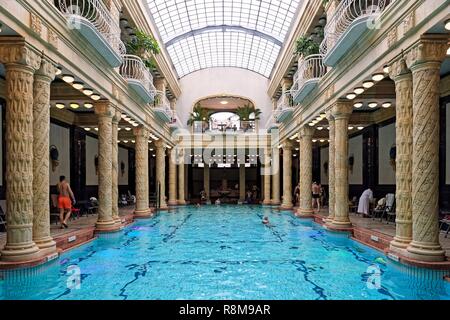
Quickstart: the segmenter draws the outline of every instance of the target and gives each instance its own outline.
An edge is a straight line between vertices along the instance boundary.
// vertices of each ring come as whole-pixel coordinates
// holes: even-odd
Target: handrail
[[[120,69],[120,73],[124,79],[129,80],[129,79],[136,80],[140,81],[145,88],[150,92],[154,92],[155,88],[153,84],[153,77],[149,70],[145,66],[141,58],[137,56],[131,55],[123,55],[123,63]]]
[[[307,81],[315,79],[319,79],[324,76],[327,72],[327,67],[323,63],[323,55],[319,54],[315,54],[306,57],[299,60],[298,69],[294,77],[294,84],[291,90],[294,96],[299,90],[301,90]]]
[[[346,31],[355,20],[366,17],[372,17],[371,23],[374,25],[368,25],[369,28],[373,28],[377,27],[373,23],[374,19],[379,16],[384,9],[389,4],[390,0],[343,0],[338,6],[334,14],[329,21],[324,30],[325,36],[320,48],[320,54],[326,55],[335,45],[339,39]]]
[[[102,0],[59,0],[59,8],[69,21],[71,28],[77,28],[75,17],[81,17],[90,22],[111,46],[118,55],[126,54],[126,49],[124,44],[121,40],[121,32],[118,20],[116,23]]]
[[[155,98],[153,103],[153,107],[162,111],[163,111],[173,119],[174,113],[170,106],[170,102],[167,98],[164,92],[155,89],[154,94]]]

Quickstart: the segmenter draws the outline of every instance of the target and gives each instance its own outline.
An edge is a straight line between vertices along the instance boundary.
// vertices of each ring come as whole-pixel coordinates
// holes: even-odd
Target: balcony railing
[[[115,21],[102,0],[58,0],[60,11],[64,14],[68,21],[68,27],[77,30],[108,60],[113,67],[118,67],[121,63],[121,56],[126,53],[126,48],[120,37],[121,33],[119,21]],[[105,49],[105,44],[108,48]]]
[[[132,55],[123,55],[123,63],[120,68],[120,72],[123,77],[136,92],[146,103],[153,101],[155,93],[155,88],[153,84],[153,77],[140,58],[136,56]]]
[[[155,113],[159,118],[165,122],[169,123],[172,122],[174,115],[173,111],[170,106],[170,102],[167,98],[164,92],[160,91],[155,91],[154,94],[155,94],[154,99],[153,108]]]
[[[279,122],[283,122],[289,118],[293,113],[294,109],[294,103],[290,91],[287,91],[282,94],[277,103],[277,107],[274,112],[274,116],[277,121]]]
[[[291,89],[293,100],[297,104],[302,102],[307,95],[312,91],[317,84],[320,79],[325,75],[327,71],[327,67],[323,63],[323,56],[319,54],[315,54],[299,60],[298,69],[294,76],[294,81],[293,85]]]
[[[336,11],[329,21],[324,30],[325,36],[320,48],[320,53],[325,56],[325,65],[334,66],[337,62],[352,46],[366,29],[373,29],[377,28],[376,19],[382,13],[385,8],[392,0],[343,0],[336,9]],[[338,46],[344,47],[339,52],[335,52]],[[331,58],[330,55],[337,55]]]

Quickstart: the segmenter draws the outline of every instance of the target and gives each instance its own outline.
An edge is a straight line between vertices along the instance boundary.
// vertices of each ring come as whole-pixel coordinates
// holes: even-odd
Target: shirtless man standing
[[[320,195],[321,189],[320,185],[317,184],[317,182],[314,182],[312,185],[312,205],[314,209],[314,204],[317,204],[317,210],[320,211]]]
[[[69,184],[66,180],[65,176],[60,176],[60,181],[57,186],[59,194],[58,197],[58,207],[60,211],[60,218],[61,228],[68,228],[67,221],[70,218],[72,205],[71,199],[73,200],[73,204],[77,203],[76,202],[74,195]]]

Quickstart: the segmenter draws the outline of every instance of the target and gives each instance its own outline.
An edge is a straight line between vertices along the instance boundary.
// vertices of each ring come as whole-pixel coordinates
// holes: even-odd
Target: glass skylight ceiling
[[[154,0],[147,0],[150,11],[180,77],[201,69],[213,67],[236,67],[248,69],[269,77],[301,0]]]

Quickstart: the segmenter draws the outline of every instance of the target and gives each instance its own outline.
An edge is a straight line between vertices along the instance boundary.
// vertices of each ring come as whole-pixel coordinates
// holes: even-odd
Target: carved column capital
[[[134,128],[133,132],[135,137],[142,137],[148,140],[150,136],[150,132],[142,125],[139,126]]]
[[[402,58],[395,60],[394,61],[390,63],[390,70],[389,75],[392,80],[397,81],[407,76],[412,77],[411,71],[408,68],[406,60],[402,57]]]
[[[113,113],[113,115],[112,120],[113,124],[119,124],[121,120],[122,114],[119,110],[115,110]]]
[[[13,38],[5,40],[0,40],[0,62],[4,64],[13,64],[22,65],[30,68],[33,72],[39,69],[41,65],[41,54],[34,49],[22,39],[18,38]]]
[[[307,125],[304,125],[300,130],[299,134],[301,139],[304,138],[312,138],[312,137],[314,134],[315,130],[314,128]]]
[[[115,112],[115,111],[112,104],[109,100],[101,100],[97,102],[96,102],[94,106],[94,110],[96,115],[99,117],[103,117],[112,118]]]
[[[331,113],[333,117],[335,120],[340,119],[349,119],[352,113],[353,109],[352,103],[348,101],[341,100],[337,100],[331,109]]]
[[[163,141],[162,140],[158,140],[154,142],[156,148],[159,149],[165,149],[165,145]]]
[[[330,109],[326,111],[326,118],[328,121],[329,122],[334,122],[335,119],[334,118],[332,114],[332,113],[331,109]]]
[[[286,139],[283,144],[283,150],[291,150],[293,146],[292,142],[288,139]]]
[[[405,54],[405,59],[409,67],[413,68],[418,65],[425,63],[434,62],[440,64],[446,58],[448,46],[448,35],[426,35],[421,37],[419,41]]]
[[[55,64],[50,60],[49,59],[45,57],[41,59],[41,63],[39,69],[36,70],[35,76],[39,77],[46,80],[46,81],[51,82],[55,79],[57,68]]]

